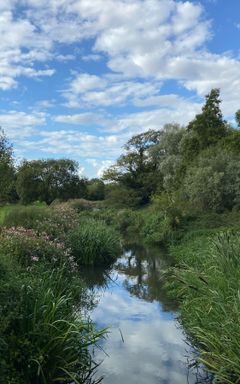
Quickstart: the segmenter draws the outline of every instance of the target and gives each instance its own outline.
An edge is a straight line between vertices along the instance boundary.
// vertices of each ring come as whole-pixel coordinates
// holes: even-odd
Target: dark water
[[[90,316],[99,328],[110,327],[108,336],[102,343],[100,349],[95,350],[95,360],[101,363],[98,369],[98,375],[104,375],[103,384],[182,384],[186,383],[193,384],[203,382],[197,370],[189,367],[192,362],[193,356],[190,348],[185,341],[185,336],[176,319],[177,315],[177,309],[175,303],[168,299],[162,287],[162,274],[169,264],[167,256],[162,250],[151,248],[147,249],[141,246],[132,246],[126,248],[124,253],[115,265],[112,271],[106,271],[96,270],[89,274],[88,279],[89,286],[94,287],[97,293],[98,303]]]

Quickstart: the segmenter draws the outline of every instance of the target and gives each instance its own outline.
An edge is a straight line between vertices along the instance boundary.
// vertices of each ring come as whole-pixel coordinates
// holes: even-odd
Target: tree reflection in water
[[[163,272],[171,265],[171,261],[165,249],[157,247],[149,247],[147,248],[139,244],[132,244],[129,246],[125,246],[124,255],[121,259],[119,259],[115,267],[119,272],[125,275],[125,278],[123,284],[126,289],[131,293],[129,294],[136,296],[141,299],[151,302],[155,300],[158,301],[163,311],[175,311],[177,307],[175,302],[167,297],[166,292],[163,287]]]

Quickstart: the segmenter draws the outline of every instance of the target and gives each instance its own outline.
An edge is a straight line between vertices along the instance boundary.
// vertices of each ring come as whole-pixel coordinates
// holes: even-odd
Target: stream
[[[146,248],[140,245],[125,246],[123,255],[118,259],[111,271],[104,271],[100,269],[95,269],[84,273],[89,287],[94,290],[97,298],[97,304],[91,313],[92,320],[96,323],[98,328],[110,328],[107,336],[102,342],[100,348],[96,348],[94,352],[94,360],[100,363],[97,372],[97,376],[103,376],[103,384],[185,384],[207,383],[199,369],[189,367],[193,361],[193,351],[186,341],[186,337],[177,320],[177,304],[167,297],[162,287],[161,277],[163,272],[169,265],[169,258],[165,252],[158,248]]]

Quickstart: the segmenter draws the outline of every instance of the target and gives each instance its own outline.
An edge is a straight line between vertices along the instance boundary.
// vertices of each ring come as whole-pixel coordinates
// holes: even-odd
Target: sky
[[[200,110],[206,94],[213,88],[221,88],[222,110],[226,119],[233,123],[235,113],[240,107],[240,0],[191,0],[187,1],[169,0],[0,0],[0,125],[12,143],[17,161],[44,158],[70,158],[79,162],[79,173],[88,177],[100,177],[103,171],[113,163],[122,152],[123,146],[131,136],[151,129],[160,130],[164,124],[175,122],[185,126]]]

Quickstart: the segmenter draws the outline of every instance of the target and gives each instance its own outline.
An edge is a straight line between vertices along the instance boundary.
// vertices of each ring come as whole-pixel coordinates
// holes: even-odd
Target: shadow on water
[[[104,377],[103,384],[120,384],[124,383],[137,384],[200,384],[209,382],[202,368],[194,366],[194,353],[190,345],[186,342],[184,333],[177,320],[177,304],[167,296],[163,288],[162,275],[171,262],[165,250],[157,248],[147,248],[139,244],[126,244],[122,255],[116,262],[111,270],[101,269],[86,269],[82,271],[85,280],[90,289],[97,294],[97,304],[91,313],[91,317],[99,327],[109,327],[108,337],[103,341],[99,349],[94,350],[94,359],[101,363],[98,369],[98,374]]]

